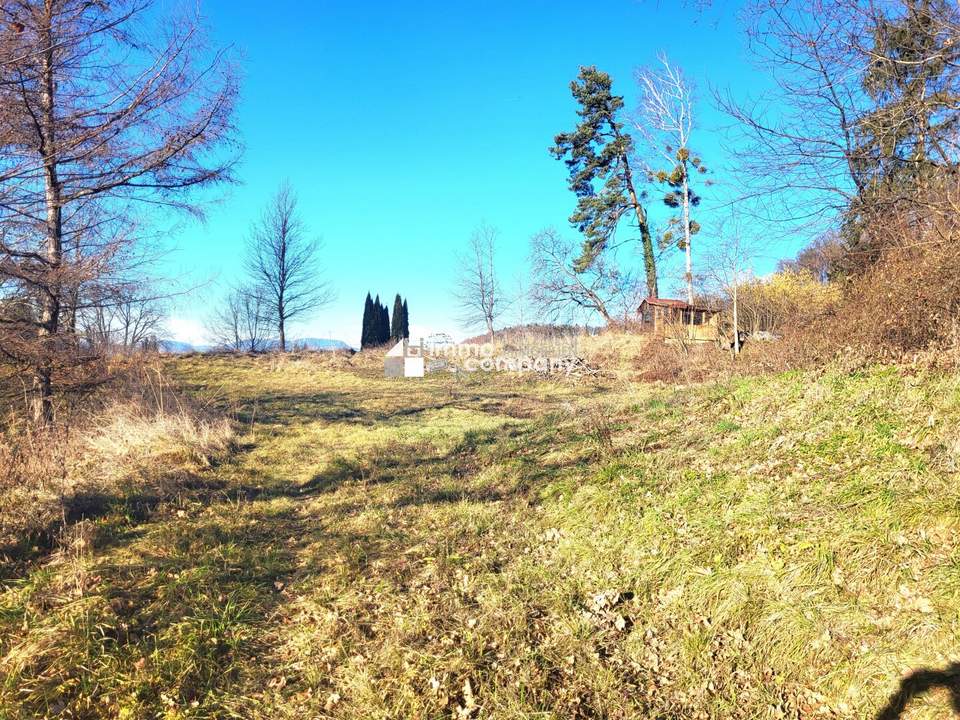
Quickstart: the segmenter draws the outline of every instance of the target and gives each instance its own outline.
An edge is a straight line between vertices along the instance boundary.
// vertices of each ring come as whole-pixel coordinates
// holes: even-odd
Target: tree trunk
[[[656,258],[646,212],[640,202],[634,186],[628,157],[625,155],[621,157],[624,173],[624,179],[640,232],[648,296],[658,298],[658,282],[656,268]]]
[[[734,347],[734,354],[739,356],[740,348],[739,332],[738,311],[738,297],[737,288],[735,284],[733,294],[733,313]]]
[[[687,300],[690,305],[694,303],[693,285],[691,239],[690,218],[690,204],[689,187],[687,177],[687,166],[685,161],[683,167],[684,177],[682,189],[683,195],[682,200],[683,204],[682,217],[684,233],[685,253],[685,279],[687,287]]]
[[[281,315],[278,324],[279,344],[279,348],[281,353],[286,353],[285,331],[284,320]]]
[[[626,158],[623,158],[627,188],[640,232],[647,288],[647,294],[654,298],[658,297],[658,282],[656,268],[656,260],[653,243],[645,210],[640,202],[632,181],[632,175]]]
[[[52,344],[58,331],[60,316],[60,281],[58,276],[62,265],[62,222],[60,186],[57,173],[56,138],[55,132],[54,61],[51,25],[51,9],[48,1],[47,7],[46,22],[40,33],[41,55],[40,82],[41,86],[40,101],[41,108],[39,148],[44,168],[45,202],[46,215],[45,226],[46,237],[45,260],[51,276],[43,290],[38,331],[39,349],[33,380],[34,397],[33,418],[36,423],[48,423],[53,419],[52,374],[54,348]]]
[[[648,295],[653,298],[659,297],[658,290],[658,281],[656,267],[656,261],[652,238],[645,219],[641,227],[641,238]]]

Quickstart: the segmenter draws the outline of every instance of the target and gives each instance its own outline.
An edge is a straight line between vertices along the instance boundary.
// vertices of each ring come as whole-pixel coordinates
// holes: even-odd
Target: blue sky
[[[173,239],[178,249],[162,271],[193,283],[214,279],[203,290],[176,304],[169,331],[182,340],[203,341],[203,321],[225,287],[242,272],[243,244],[249,227],[280,182],[287,179],[297,191],[308,227],[325,241],[326,276],[337,292],[337,300],[297,327],[292,335],[333,337],[357,344],[364,296],[368,290],[391,299],[399,291],[409,300],[413,333],[441,330],[463,335],[451,295],[455,254],[482,219],[501,230],[501,275],[512,281],[525,269],[529,235],[549,224],[565,229],[576,199],[567,188],[565,167],[546,152],[556,132],[571,129],[577,119],[568,86],[582,64],[594,64],[613,75],[616,90],[633,106],[633,68],[655,62],[656,52],[663,50],[698,84],[701,121],[695,145],[723,179],[719,129],[725,122],[710,106],[709,85],[732,86],[742,93],[761,86],[765,79],[747,62],[741,33],[731,8],[724,4],[703,14],[681,3],[643,3],[627,0],[584,2],[429,1],[416,3],[276,0],[270,4],[209,0],[202,6],[216,44],[231,44],[240,52],[244,78],[237,122],[245,149],[237,186],[209,211],[206,223],[181,225]],[[757,273],[769,272],[776,260],[771,256],[758,259]],[[776,248],[779,255],[793,254],[797,245],[787,242]]]

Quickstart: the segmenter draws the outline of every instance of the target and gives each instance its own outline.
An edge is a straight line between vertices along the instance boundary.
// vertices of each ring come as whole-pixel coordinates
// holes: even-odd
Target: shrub
[[[810,273],[802,270],[787,270],[776,273],[767,279],[757,279],[746,283],[739,288],[739,322],[742,330],[751,333],[762,331],[780,334],[788,327],[803,326],[829,315],[836,309],[841,300],[841,289],[838,284],[821,282]]]

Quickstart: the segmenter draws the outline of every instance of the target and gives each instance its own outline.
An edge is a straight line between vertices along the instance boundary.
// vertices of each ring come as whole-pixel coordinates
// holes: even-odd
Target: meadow
[[[908,368],[826,369],[681,385],[600,376],[575,382],[504,374],[436,374],[422,380],[384,380],[379,355],[188,357],[165,361],[165,372],[182,394],[220,420],[188,433],[165,426],[161,449],[147,437],[120,447],[115,424],[105,421],[89,441],[87,471],[114,474],[52,547],[19,548],[20,559],[8,558],[0,588],[0,718],[540,718],[869,718],[877,715],[911,669],[948,667],[960,646],[960,430],[960,377]],[[944,717],[950,700],[944,690],[909,699],[903,718]]]

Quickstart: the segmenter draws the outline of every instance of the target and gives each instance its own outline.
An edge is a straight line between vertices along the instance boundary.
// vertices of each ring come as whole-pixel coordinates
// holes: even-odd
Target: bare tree
[[[266,302],[259,287],[239,287],[230,290],[221,305],[206,324],[217,346],[237,352],[247,351],[258,352],[267,348],[271,339],[270,326],[275,320],[268,315]]]
[[[456,283],[456,295],[461,311],[461,320],[467,327],[484,326],[492,343],[494,336],[494,324],[506,307],[495,265],[496,246],[499,233],[497,229],[485,223],[481,223],[473,232],[468,242],[467,250],[457,257],[458,271]]]
[[[904,166],[914,178],[918,169],[931,163],[952,166],[957,162],[958,146],[956,128],[960,79],[960,12],[953,3],[942,1],[890,3],[853,0],[752,0],[748,12],[748,38],[758,66],[773,77],[772,88],[751,98],[739,98],[729,91],[715,93],[720,106],[737,121],[731,148],[738,162],[736,182],[744,190],[737,199],[754,198],[754,212],[763,219],[794,222],[818,234],[832,227],[840,215],[890,201],[911,187],[912,183],[884,184],[884,178],[903,178]]]
[[[730,302],[731,314],[732,349],[735,355],[739,354],[741,349],[740,330],[740,287],[750,279],[751,263],[757,252],[757,243],[750,235],[746,221],[740,214],[733,214],[721,227],[719,236],[708,257],[708,278],[716,287],[720,294]]]
[[[664,197],[664,202],[671,207],[679,207],[680,215],[673,224],[679,224],[682,236],[681,245],[685,254],[685,279],[688,303],[694,303],[692,256],[692,237],[700,227],[691,217],[691,208],[699,203],[699,197],[691,188],[691,174],[696,171],[706,172],[706,168],[692,151],[690,146],[694,123],[694,102],[692,86],[678,67],[671,64],[665,54],[658,55],[659,67],[642,68],[635,72],[640,98],[637,112],[633,119],[635,127],[650,152],[657,154],[665,165],[660,171],[648,166],[648,174],[671,188]],[[668,243],[672,241],[672,230],[664,237]]]
[[[318,259],[322,246],[320,240],[310,237],[297,208],[297,199],[289,184],[283,183],[259,220],[253,225],[248,247],[247,268],[251,281],[262,299],[264,312],[275,321],[280,352],[286,352],[286,330],[289,322],[308,315],[332,301],[335,295],[327,282],[322,277]]]
[[[532,236],[530,243],[530,255],[532,280],[531,299],[542,315],[553,321],[568,321],[577,316],[598,314],[608,323],[615,323],[618,316],[625,317],[638,303],[643,290],[643,283],[640,278],[620,271],[611,255],[599,258],[587,269],[577,272],[575,262],[579,249],[577,241],[563,236],[555,228],[547,228]]]
[[[118,0],[109,4],[79,0],[16,0],[2,4],[0,108],[0,271],[31,310],[20,315],[36,337],[32,344],[14,343],[3,352],[32,369],[34,397],[33,417],[42,423],[52,419],[56,373],[64,366],[73,320],[64,328],[64,314],[80,286],[108,275],[111,264],[134,239],[128,235],[99,232],[126,215],[132,200],[196,212],[189,190],[229,180],[234,158],[221,152],[231,141],[236,84],[232,70],[221,53],[211,57],[205,50],[197,16],[178,16],[158,21],[159,5],[151,0]],[[100,216],[94,228],[87,225],[87,218]]]
[[[850,204],[858,191],[856,123],[868,104],[860,82],[863,61],[846,40],[865,32],[863,13],[851,13],[835,0],[814,0],[803,8],[800,3],[784,0],[754,0],[749,13],[748,38],[758,66],[773,76],[772,88],[752,98],[737,98],[730,90],[716,93],[719,106],[736,120],[731,150],[738,162],[737,182],[744,188],[743,197],[760,200],[756,205],[768,220],[780,216],[795,222],[830,221]]]

